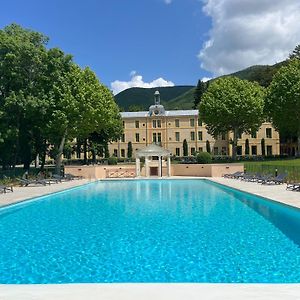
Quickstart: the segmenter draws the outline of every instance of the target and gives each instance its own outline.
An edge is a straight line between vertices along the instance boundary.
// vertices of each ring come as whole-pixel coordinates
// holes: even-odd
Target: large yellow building
[[[207,132],[205,126],[198,117],[198,110],[173,110],[167,111],[160,103],[160,96],[157,90],[154,95],[155,101],[154,105],[150,106],[149,111],[131,112],[122,112],[121,115],[123,122],[124,132],[120,141],[109,144],[109,150],[110,154],[118,157],[127,157],[128,146],[128,142],[132,142],[133,154],[135,158],[135,152],[153,143],[157,144],[171,151],[174,156],[183,156],[183,141],[186,140],[188,145],[188,155],[192,155],[196,152],[207,151],[208,142],[212,155],[231,155],[231,150],[230,141],[232,137],[232,133],[222,135],[215,139]],[[245,155],[246,141],[248,138],[249,146],[249,155],[262,155],[261,139],[265,139],[265,155],[280,155],[280,144],[278,131],[277,133],[270,123],[263,123],[257,132],[250,135],[246,134],[242,134],[238,142],[238,155]]]

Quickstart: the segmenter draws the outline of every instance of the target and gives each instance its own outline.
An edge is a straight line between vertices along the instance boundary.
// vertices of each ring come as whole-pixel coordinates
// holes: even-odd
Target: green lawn
[[[248,162],[244,162],[244,166],[246,170],[246,172],[259,173],[276,175],[274,174],[278,173],[276,174],[283,173],[287,173],[288,175],[287,181],[300,181],[300,159],[283,159],[281,160],[275,160],[256,162],[258,161]]]
[[[288,159],[276,160],[264,161],[256,162],[258,161],[245,162],[245,166],[246,164],[253,165],[270,165],[285,166],[289,166],[300,167],[300,158],[296,159]]]

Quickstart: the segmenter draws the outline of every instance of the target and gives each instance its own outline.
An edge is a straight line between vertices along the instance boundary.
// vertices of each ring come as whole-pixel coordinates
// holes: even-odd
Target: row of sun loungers
[[[81,179],[84,177],[80,176],[75,176],[71,174],[66,174],[63,176],[57,175],[53,175],[49,178],[44,178],[38,177],[33,179],[21,178],[17,178],[17,180],[21,186],[38,185],[42,185],[47,186],[45,185],[50,185],[53,183],[57,183],[65,181],[69,181],[77,179]]]
[[[81,176],[75,176],[71,174],[66,174],[63,176],[57,175],[53,175],[49,178],[44,178],[38,177],[33,179],[23,178],[16,178],[20,186],[25,187],[27,187],[31,185],[41,185],[43,186],[50,185],[53,183],[57,183],[65,181],[69,181],[77,179],[83,179],[83,177]],[[0,193],[14,192],[13,191],[13,186],[4,185],[0,185]]]
[[[270,185],[275,184],[282,184],[285,182],[287,175],[286,173],[282,173],[277,175],[278,176],[273,176],[270,174],[266,174],[266,175],[258,173],[254,174],[248,173],[238,172],[236,172],[232,174],[226,174],[222,177],[227,178],[238,179],[242,181],[253,182]]]

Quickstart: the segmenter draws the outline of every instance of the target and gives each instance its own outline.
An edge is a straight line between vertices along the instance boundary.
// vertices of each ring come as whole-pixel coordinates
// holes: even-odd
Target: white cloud
[[[211,77],[204,77],[200,80],[203,82],[206,82],[212,79]]]
[[[204,4],[203,11],[212,18],[212,28],[209,34],[209,38],[203,46],[198,56],[201,61],[201,67],[211,72],[216,76],[230,73],[255,64],[272,64],[284,60],[300,41],[300,0],[203,0]]]
[[[164,0],[165,4],[171,4],[173,0]]]
[[[143,77],[140,75],[135,71],[131,71],[130,74],[131,80],[129,81],[121,81],[117,80],[111,83],[111,90],[112,88],[114,94],[117,94],[122,91],[129,88],[133,87],[137,87],[150,88],[157,87],[174,86],[174,84],[172,81],[168,81],[160,77],[150,82],[145,82],[143,81]]]

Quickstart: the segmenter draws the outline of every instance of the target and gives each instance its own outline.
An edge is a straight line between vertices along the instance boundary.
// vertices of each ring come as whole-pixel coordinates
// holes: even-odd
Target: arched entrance
[[[136,177],[140,177],[141,170],[140,165],[140,159],[141,157],[145,157],[145,169],[146,177],[155,176],[162,177],[162,162],[164,157],[168,158],[167,159],[167,177],[171,176],[171,163],[170,159],[171,153],[170,151],[159,146],[155,144],[151,144],[145,148],[137,151],[136,154]]]

